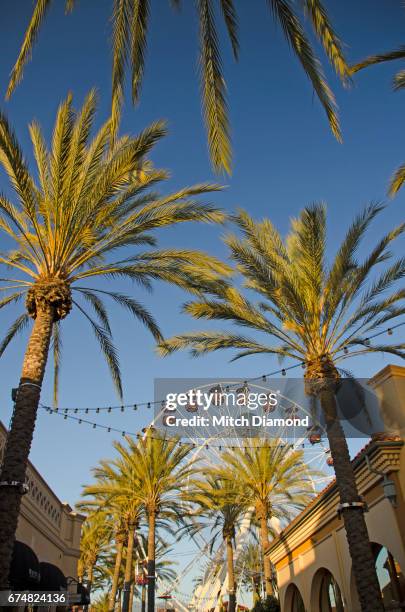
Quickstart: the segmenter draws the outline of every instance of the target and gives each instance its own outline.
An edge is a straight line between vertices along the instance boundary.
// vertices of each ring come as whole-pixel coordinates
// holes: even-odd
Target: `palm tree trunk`
[[[362,612],[384,612],[384,607],[375,566],[375,562],[371,547],[363,509],[359,507],[348,507],[341,510],[351,557],[354,577]],[[353,468],[344,432],[337,416],[336,401],[334,391],[329,388],[324,388],[320,393],[321,406],[325,416],[328,439],[336,477],[336,481],[341,504],[361,501],[358,491]]]
[[[147,567],[148,581],[148,599],[147,606],[148,612],[154,612],[155,608],[155,542],[156,520],[155,512],[150,512],[148,518],[148,563]]]
[[[235,612],[236,608],[236,603],[235,580],[234,572],[233,551],[232,537],[227,537],[226,540],[227,562],[228,583],[229,603],[228,612]]]
[[[265,587],[266,597],[270,597],[273,593],[272,578],[271,563],[270,559],[266,553],[270,543],[268,536],[268,529],[267,518],[264,512],[261,512],[260,519],[260,536],[263,554],[264,575],[265,581]]]
[[[117,549],[115,561],[114,571],[109,601],[109,612],[114,612],[115,606],[115,602],[118,588],[120,569],[121,569],[122,557],[124,543],[124,539],[123,534],[119,533],[116,539],[116,549]]]
[[[141,612],[146,612],[146,586],[144,585],[142,586],[141,597]]]
[[[0,476],[1,485],[0,490],[0,588],[7,588],[10,568],[11,559],[23,491],[22,485],[25,484],[27,464],[33,436],[42,383],[47,361],[54,318],[53,306],[44,306],[38,310],[26,351],[23,363],[21,376],[10,427],[8,434]],[[14,483],[7,485],[3,483]]]
[[[88,573],[87,586],[87,590],[89,597],[91,596],[91,592],[93,579],[94,575],[94,568],[95,566],[96,565],[92,564],[89,566]],[[85,612],[91,610],[91,605],[87,605],[89,606],[85,606]],[[83,580],[79,580],[80,583]]]
[[[133,608],[134,592],[134,583],[133,580],[130,588],[129,603],[129,611],[132,612]]]
[[[128,538],[127,551],[125,571],[123,593],[123,597],[122,612],[128,612],[129,608],[129,604],[130,594],[133,576],[133,552],[134,548],[135,526],[130,526],[128,530]]]

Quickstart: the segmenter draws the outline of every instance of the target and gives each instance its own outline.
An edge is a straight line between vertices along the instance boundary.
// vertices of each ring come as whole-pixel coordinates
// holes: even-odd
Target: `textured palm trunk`
[[[45,371],[48,356],[54,318],[53,307],[44,307],[38,310],[26,351],[19,385],[9,432],[4,453],[0,476],[0,482],[22,483],[17,486],[0,486],[0,588],[7,588],[12,554],[23,490],[21,485],[25,482],[27,465],[34,431],[42,383]]]
[[[360,604],[362,612],[383,612],[384,609],[371,546],[363,510],[361,507],[343,508],[342,513],[351,559],[354,577]],[[345,436],[337,414],[335,395],[333,389],[325,387],[319,394],[322,408],[326,419],[326,429],[336,477],[336,481],[341,504],[361,501],[358,491],[353,468]]]
[[[134,592],[135,588],[133,580],[130,588],[129,603],[129,610],[132,612],[133,608]]]
[[[236,608],[236,596],[235,581],[234,570],[233,549],[232,538],[227,536],[226,541],[227,563],[228,582],[229,602],[229,606],[228,608],[229,612],[235,612]]]
[[[141,594],[141,612],[146,612],[146,588],[143,584]]]
[[[270,558],[265,554],[269,546],[268,529],[267,519],[263,511],[260,518],[260,536],[263,554],[264,575],[265,583],[265,592],[267,597],[273,595],[272,575]]]
[[[133,577],[133,555],[134,547],[135,527],[131,525],[128,530],[128,538],[127,551],[125,571],[124,582],[123,595],[122,612],[127,612],[131,609],[129,603],[130,605],[130,594]]]
[[[109,601],[109,612],[114,612],[115,607],[115,603],[118,589],[119,577],[122,561],[122,557],[124,542],[124,538],[122,534],[118,534],[116,540],[116,555],[115,562],[114,571],[110,594]]]
[[[147,567],[148,579],[148,595],[147,608],[148,612],[154,612],[155,608],[155,542],[156,520],[155,512],[150,512],[148,518],[148,563]]]

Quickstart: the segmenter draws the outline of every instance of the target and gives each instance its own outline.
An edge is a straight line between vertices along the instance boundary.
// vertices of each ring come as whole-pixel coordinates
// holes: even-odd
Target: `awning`
[[[31,590],[38,588],[40,580],[40,565],[37,557],[33,550],[27,545],[19,541],[15,541],[14,546],[10,570],[9,580],[11,588],[15,590]]]
[[[56,566],[50,563],[44,562],[40,562],[40,579],[39,590],[52,591],[67,590],[67,582],[65,577],[62,571]]]

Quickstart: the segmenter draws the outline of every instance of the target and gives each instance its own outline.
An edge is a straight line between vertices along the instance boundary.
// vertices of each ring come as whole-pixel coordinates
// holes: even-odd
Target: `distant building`
[[[334,480],[281,532],[271,544],[267,552],[276,570],[282,612],[360,612],[357,596],[343,522],[338,515],[339,496]],[[375,556],[378,575],[386,609],[399,612],[405,608],[405,579],[403,573],[405,569],[405,452],[403,436],[375,436],[353,460],[353,464],[359,491],[369,507],[365,517]],[[397,414],[405,414],[405,367],[387,366],[368,382],[378,396],[384,412],[384,405],[391,405],[395,397]],[[386,497],[382,486],[383,477],[370,470],[365,457],[372,468],[384,474],[394,484],[396,497],[393,503]]]
[[[66,579],[71,578],[77,579],[77,564],[80,553],[80,547],[81,527],[85,517],[73,511],[69,504],[61,502],[32,464],[28,463],[27,480],[29,491],[23,495],[14,550],[10,580],[13,589],[57,590],[66,587]],[[0,421],[0,464],[5,445],[7,430]]]

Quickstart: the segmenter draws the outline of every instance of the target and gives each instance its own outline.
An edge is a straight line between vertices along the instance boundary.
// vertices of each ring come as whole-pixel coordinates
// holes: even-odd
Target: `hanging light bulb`
[[[347,346],[346,345],[343,349],[344,353],[347,354],[349,353],[349,350]]]
[[[107,430],[109,434],[111,431],[111,427],[107,427],[109,428]]]
[[[79,419],[78,423],[81,424],[82,423],[82,419]]]
[[[89,410],[87,407],[85,410],[86,415],[87,413],[88,415]]]
[[[96,409],[96,413],[99,413],[100,412],[100,408],[98,406]]]
[[[74,410],[75,415],[76,414],[78,413],[78,409],[76,407]]]
[[[137,404],[134,404],[133,406],[133,410],[136,411],[137,409]]]
[[[151,404],[149,401],[147,404],[147,408],[150,409],[151,408]]]
[[[393,335],[393,331],[392,328],[388,328],[387,333],[389,336]]]
[[[111,409],[112,411],[111,407],[108,407],[108,408],[107,412],[110,413],[111,413]]]
[[[93,429],[95,429],[96,428],[96,424],[94,423],[93,425]]]
[[[121,406],[120,410],[122,411],[120,412],[124,412],[124,406]]]
[[[286,370],[283,368],[281,371],[282,376],[286,376]]]

